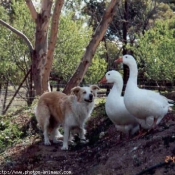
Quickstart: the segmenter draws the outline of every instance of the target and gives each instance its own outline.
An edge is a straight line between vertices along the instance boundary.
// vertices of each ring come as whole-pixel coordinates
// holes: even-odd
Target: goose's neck
[[[123,83],[122,82],[118,83],[114,82],[113,86],[111,90],[111,94],[113,94],[114,93],[119,95],[120,97],[121,95],[122,90],[123,86]]]
[[[137,86],[138,70],[136,62],[135,64],[130,65],[129,68],[130,71],[129,76],[129,80],[128,81],[133,84]]]

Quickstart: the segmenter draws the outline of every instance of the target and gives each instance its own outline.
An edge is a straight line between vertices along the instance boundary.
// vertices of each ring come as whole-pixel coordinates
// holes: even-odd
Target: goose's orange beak
[[[106,76],[105,76],[98,82],[101,83],[102,83],[102,84],[107,82]]]
[[[114,61],[116,63],[122,63],[123,62],[123,58],[119,58]]]

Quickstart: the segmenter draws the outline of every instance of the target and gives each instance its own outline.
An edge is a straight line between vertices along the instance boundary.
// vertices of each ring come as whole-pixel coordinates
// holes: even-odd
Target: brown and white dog
[[[77,129],[78,131],[80,139],[85,140],[85,131],[84,126],[87,119],[91,114],[92,111],[94,107],[94,99],[97,95],[99,88],[97,85],[92,85],[89,87],[78,87],[80,86],[74,87],[71,91],[71,95],[67,95],[63,93],[59,92],[47,92],[42,95],[41,96],[38,102],[35,113],[36,117],[37,120],[40,127],[43,131],[44,137],[44,144],[47,145],[51,145],[51,143],[49,139],[49,134],[50,134],[52,138],[54,143],[58,143],[57,137],[63,136],[59,133],[58,129],[59,125],[63,125],[64,134],[62,150],[68,150],[68,141],[70,137],[71,131],[75,129],[77,133]]]

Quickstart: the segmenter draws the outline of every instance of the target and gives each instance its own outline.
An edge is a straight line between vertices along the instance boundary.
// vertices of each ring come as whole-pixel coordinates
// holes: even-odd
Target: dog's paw
[[[71,144],[75,143],[74,140],[69,140],[68,143]]]
[[[63,136],[60,132],[57,136],[58,139],[63,139]]]
[[[53,139],[53,143],[56,144],[63,143],[63,141],[61,140]]]
[[[44,145],[48,145],[47,146],[51,145],[51,142],[49,140],[45,140],[44,143]]]
[[[61,134],[59,134],[54,137],[59,140],[63,140],[63,135]]]
[[[62,145],[61,150],[65,151],[69,149],[68,148],[67,146],[63,146]]]
[[[80,143],[87,144],[85,143],[89,143],[89,140],[87,139],[80,139]]]

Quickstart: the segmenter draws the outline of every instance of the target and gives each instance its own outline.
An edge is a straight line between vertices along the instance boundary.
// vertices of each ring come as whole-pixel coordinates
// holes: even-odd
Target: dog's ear
[[[92,90],[95,97],[97,97],[97,93],[100,88],[96,85],[91,85],[90,87]]]
[[[78,96],[78,94],[81,89],[81,87],[79,86],[77,86],[71,89],[71,94]]]
[[[93,91],[97,91],[96,90],[98,91],[100,88],[96,85],[91,85],[90,87]]]

